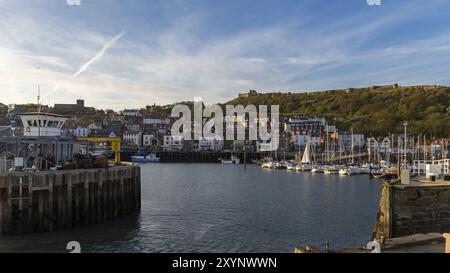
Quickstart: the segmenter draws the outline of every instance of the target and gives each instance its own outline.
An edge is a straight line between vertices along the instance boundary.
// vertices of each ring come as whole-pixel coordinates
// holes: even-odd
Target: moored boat
[[[240,164],[240,160],[239,158],[235,156],[231,156],[231,158],[229,159],[221,159],[221,163],[224,164]]]
[[[324,170],[323,166],[317,165],[316,165],[312,167],[311,172],[314,173],[324,173],[325,170]]]
[[[137,163],[155,163],[160,162],[160,158],[159,158],[154,154],[148,154],[150,155],[145,155],[131,156],[131,161]]]
[[[288,163],[286,169],[291,171],[295,171],[297,169],[295,169],[297,165],[297,164],[293,162],[289,162],[291,163]]]
[[[148,154],[146,149],[145,148],[141,148],[138,155],[131,156],[131,161],[135,163],[155,163],[160,162],[160,158],[158,157],[154,154],[153,153],[149,154]]]
[[[325,169],[324,173],[330,175],[339,174],[339,168],[336,166],[330,165],[332,166],[329,166],[325,167]]]

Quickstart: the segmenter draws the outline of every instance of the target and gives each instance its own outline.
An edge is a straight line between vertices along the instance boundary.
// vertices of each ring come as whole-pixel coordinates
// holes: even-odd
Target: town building
[[[134,144],[139,147],[143,146],[142,145],[142,132],[140,131],[127,131],[123,133],[123,140]]]
[[[95,114],[95,108],[91,107],[85,107],[85,103],[83,99],[78,99],[75,104],[55,104],[53,108],[53,112],[57,114],[72,116],[78,116],[86,114]]]
[[[224,141],[223,139],[215,138],[208,138],[204,137],[197,141],[196,142],[196,146],[194,149],[197,151],[219,151],[223,150],[224,145]]]
[[[164,137],[164,141],[163,148],[165,151],[179,151],[183,150],[184,146],[184,139],[180,136],[165,135]]]

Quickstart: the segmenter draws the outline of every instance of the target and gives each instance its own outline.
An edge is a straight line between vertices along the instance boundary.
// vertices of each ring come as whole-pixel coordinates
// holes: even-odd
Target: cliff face
[[[241,96],[226,103],[229,104],[280,105],[280,111],[286,115],[325,116],[330,123],[335,123],[339,128],[346,129],[353,127],[355,131],[361,132],[370,135],[387,135],[391,133],[401,133],[403,129],[402,123],[406,120],[410,123],[409,131],[414,134],[426,134],[430,136],[450,137],[450,87],[440,86],[417,86],[401,87],[395,84],[386,86],[375,86],[364,88],[350,88],[343,90],[333,90],[317,92],[299,93],[253,93],[246,96]]]

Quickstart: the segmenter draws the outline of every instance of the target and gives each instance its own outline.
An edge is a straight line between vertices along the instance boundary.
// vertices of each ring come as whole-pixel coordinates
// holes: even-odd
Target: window
[[[32,127],[32,121],[30,120],[27,121],[29,127]]]
[[[51,121],[48,121],[48,127],[53,127],[53,121],[49,120]]]
[[[34,127],[38,127],[37,122],[36,120],[33,120],[33,125]]]

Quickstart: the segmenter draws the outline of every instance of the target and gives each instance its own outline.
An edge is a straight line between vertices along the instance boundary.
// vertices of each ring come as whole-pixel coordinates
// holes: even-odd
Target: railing
[[[13,160],[9,160],[4,157],[0,158],[0,172],[7,172],[12,168],[14,168],[14,162]]]
[[[441,173],[445,175],[446,175],[450,174],[450,159],[443,159],[439,160],[415,160],[413,166],[413,174],[418,175],[424,175],[426,171],[426,166],[427,164],[440,165],[441,167]]]

